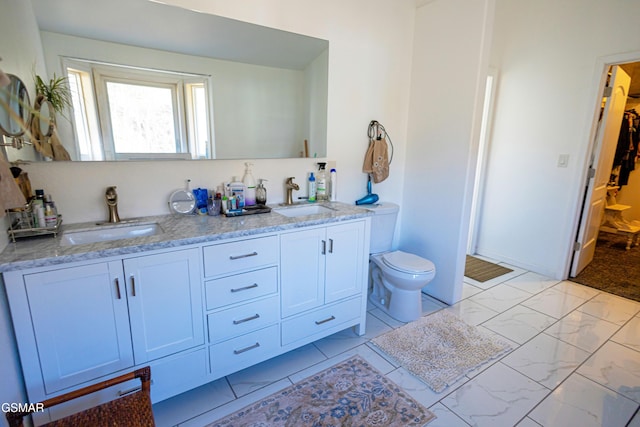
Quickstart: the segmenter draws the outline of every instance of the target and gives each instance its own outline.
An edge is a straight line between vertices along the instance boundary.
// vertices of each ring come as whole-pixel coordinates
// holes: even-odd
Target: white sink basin
[[[320,205],[302,205],[300,206],[290,207],[275,209],[273,210],[277,213],[289,217],[296,217],[314,215],[320,214],[331,213],[336,210]]]
[[[155,235],[163,232],[162,228],[156,223],[134,223],[136,224],[118,225],[111,226],[103,225],[88,230],[66,231],[61,235],[61,245],[66,246],[77,245],[124,239]]]

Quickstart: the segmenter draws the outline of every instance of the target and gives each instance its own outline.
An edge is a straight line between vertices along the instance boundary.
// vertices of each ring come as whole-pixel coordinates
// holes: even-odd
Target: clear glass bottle
[[[322,162],[318,163],[318,170],[316,180],[316,197],[317,201],[327,201],[329,198],[327,180],[325,166],[326,168],[326,163]]]

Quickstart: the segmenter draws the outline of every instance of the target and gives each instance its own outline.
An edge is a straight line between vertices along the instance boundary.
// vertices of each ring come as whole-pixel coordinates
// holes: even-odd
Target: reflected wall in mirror
[[[0,135],[5,135],[11,137],[18,137],[24,134],[30,119],[30,98],[26,87],[23,81],[18,77],[11,74],[7,74],[10,81],[9,85],[4,87],[0,88]]]
[[[74,111],[68,115],[71,120],[57,120],[57,128],[60,138],[74,160],[198,159],[203,158],[226,159],[294,158],[302,155],[305,140],[309,140],[309,156],[326,157],[326,134],[328,51],[327,41],[143,0],[32,0],[40,31],[48,74],[67,75],[74,97]],[[162,124],[161,128],[155,127],[154,122]]]

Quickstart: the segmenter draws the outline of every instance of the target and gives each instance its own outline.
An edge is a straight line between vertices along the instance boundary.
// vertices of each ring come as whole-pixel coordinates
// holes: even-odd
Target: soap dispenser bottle
[[[242,181],[244,184],[245,191],[244,194],[244,202],[245,206],[252,206],[256,204],[256,181],[251,173],[251,169],[252,163],[245,163],[244,177],[242,177]]]
[[[316,197],[318,201],[327,201],[329,197],[328,196],[328,190],[326,172],[325,168],[327,163],[321,162],[318,163],[318,169],[316,181]]]
[[[316,180],[312,171],[308,179],[308,201],[311,202],[315,202],[316,200]]]
[[[265,188],[263,183],[268,180],[262,179],[258,179],[259,182],[256,188],[255,193],[256,203],[259,205],[266,205],[267,201],[267,193],[266,188]]]

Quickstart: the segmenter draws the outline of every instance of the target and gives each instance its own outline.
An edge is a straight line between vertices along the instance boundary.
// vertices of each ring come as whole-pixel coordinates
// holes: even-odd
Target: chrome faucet
[[[292,193],[293,190],[299,190],[299,185],[293,182],[293,181],[295,177],[288,177],[286,181],[285,186],[287,193],[285,204],[286,205],[291,205],[293,204]]]
[[[106,189],[105,197],[109,212],[109,216],[108,223],[117,223],[121,221],[118,214],[117,205],[117,200],[118,198],[116,190],[116,186],[111,186]]]

